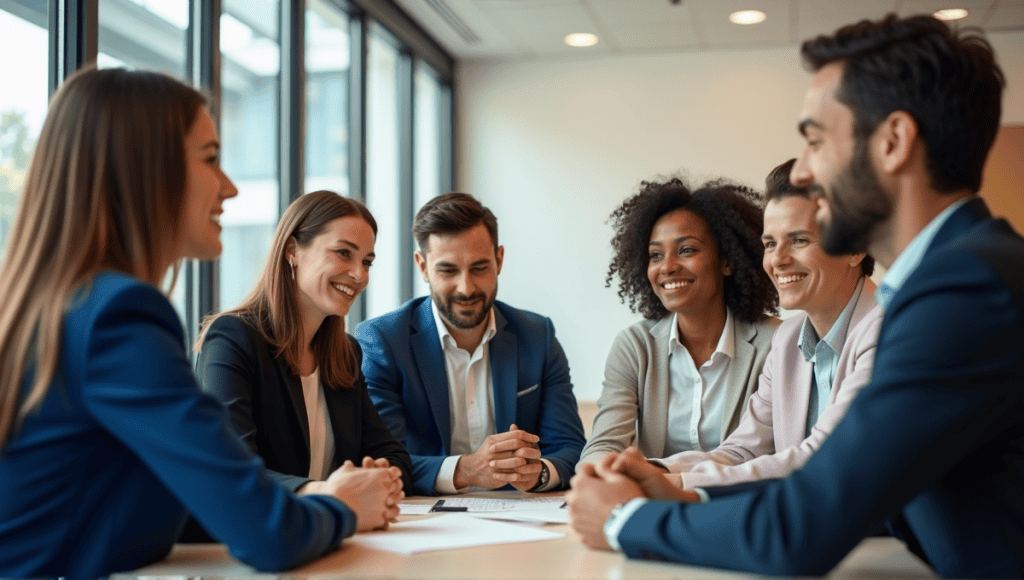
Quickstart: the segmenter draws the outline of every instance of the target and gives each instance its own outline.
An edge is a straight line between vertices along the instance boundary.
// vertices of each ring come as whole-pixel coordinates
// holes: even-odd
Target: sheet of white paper
[[[447,507],[466,507],[468,512],[496,512],[518,510],[559,509],[565,502],[564,497],[547,497],[516,499],[493,499],[479,498],[445,497],[443,505]]]
[[[370,548],[405,554],[412,554],[425,551],[460,548],[473,546],[537,541],[558,538],[565,535],[531,527],[477,518],[459,514],[450,514],[409,522],[393,524],[386,531],[355,535],[344,542],[358,544]]]
[[[399,505],[401,515],[417,515],[428,514],[433,506],[433,504],[416,504],[400,502]]]
[[[510,521],[527,523],[548,524],[569,524],[569,514],[567,509],[534,509],[532,510],[516,510],[501,512],[480,512],[469,514],[473,517],[503,521]]]

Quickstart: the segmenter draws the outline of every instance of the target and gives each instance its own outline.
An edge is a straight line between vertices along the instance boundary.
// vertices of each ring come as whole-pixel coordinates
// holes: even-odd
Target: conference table
[[[627,559],[623,554],[591,550],[584,546],[566,524],[548,524],[541,529],[564,534],[561,538],[525,543],[514,543],[431,551],[405,555],[357,545],[345,540],[339,549],[301,567],[279,574],[261,573],[231,557],[225,546],[218,544],[178,544],[166,559],[130,573],[114,575],[110,578],[282,578],[327,577],[331,578],[452,580],[457,579],[524,579],[539,580],[598,579],[628,580],[753,578],[749,574],[698,567]],[[892,538],[866,538],[826,577],[838,579],[890,578],[907,579],[936,578],[935,574],[897,540]],[[525,498],[527,494],[503,491],[467,494],[479,498]],[[406,499],[403,503],[432,505],[438,498],[417,497]],[[437,514],[399,516],[399,522],[436,517]],[[532,497],[562,494],[528,494]]]

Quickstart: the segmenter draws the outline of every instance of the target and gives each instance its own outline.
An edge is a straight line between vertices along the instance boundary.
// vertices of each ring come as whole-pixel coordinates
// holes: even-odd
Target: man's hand
[[[615,458],[613,454],[597,464],[584,464],[571,481],[572,488],[566,496],[570,517],[570,527],[580,538],[585,545],[592,549],[611,550],[604,533],[604,525],[614,507],[645,495],[639,485],[627,477],[609,469],[607,464]]]
[[[390,522],[396,521],[399,511],[398,502],[405,496],[402,490],[401,471],[396,467],[383,467],[357,468],[349,459],[345,464],[333,472],[325,482],[310,482],[299,489],[299,493],[317,493],[331,495],[343,502],[357,515],[357,531],[367,531],[377,529],[386,529]],[[367,465],[368,459],[371,464],[375,463],[373,459],[364,458],[363,465]]]
[[[483,443],[475,452],[460,457],[456,466],[453,482],[456,489],[461,489],[472,485],[487,489],[499,488],[509,483],[521,490],[528,490],[536,484],[541,468],[540,458],[541,454],[536,445],[539,441],[539,437],[519,429],[513,424],[508,432],[488,436]]]
[[[659,500],[681,501],[691,503],[701,502],[699,497],[694,491],[681,489],[677,481],[672,481],[662,468],[651,464],[639,451],[636,447],[630,447],[618,455],[611,454],[602,458],[601,464],[605,464],[606,468],[628,477],[639,485],[647,497]]]

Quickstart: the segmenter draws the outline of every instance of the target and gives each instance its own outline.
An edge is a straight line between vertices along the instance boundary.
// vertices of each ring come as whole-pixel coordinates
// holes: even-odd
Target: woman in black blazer
[[[386,468],[394,473],[394,506],[410,486],[410,456],[386,427],[370,401],[361,371],[361,351],[356,340],[345,332],[345,315],[367,284],[377,229],[375,220],[363,204],[324,190],[302,196],[285,211],[277,228],[269,258],[257,285],[240,306],[208,320],[196,346],[199,351],[197,374],[204,390],[224,402],[238,435],[264,461],[274,477],[297,493],[317,491],[335,470],[349,471],[365,468]]]

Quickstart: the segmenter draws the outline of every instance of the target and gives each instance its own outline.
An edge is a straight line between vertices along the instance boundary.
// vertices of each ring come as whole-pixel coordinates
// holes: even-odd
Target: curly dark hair
[[[693,191],[680,177],[673,177],[665,181],[642,181],[638,192],[624,201],[609,217],[615,233],[612,239],[613,254],[606,279],[606,287],[610,287],[615,275],[620,278],[618,295],[624,304],[628,298],[629,307],[651,321],[670,314],[655,293],[647,277],[650,236],[657,220],[671,211],[684,209],[701,217],[707,224],[716,244],[718,252],[732,268],[732,274],[725,277],[723,292],[726,306],[736,318],[746,322],[754,322],[777,312],[778,294],[762,265],[763,245],[760,239],[763,228],[763,205],[759,192],[723,179],[710,180]]]

